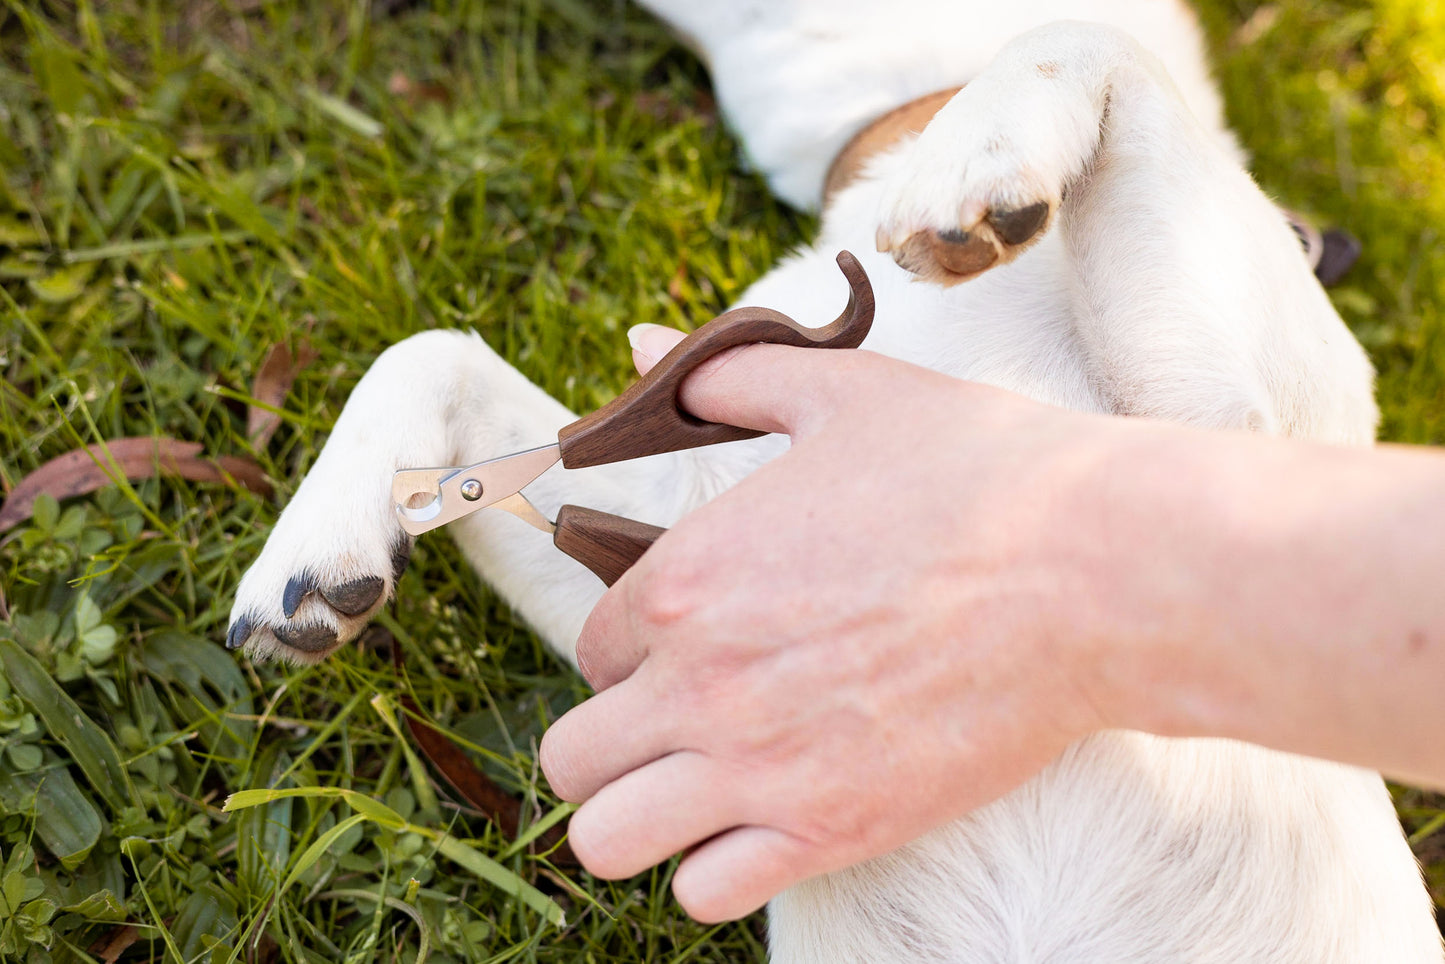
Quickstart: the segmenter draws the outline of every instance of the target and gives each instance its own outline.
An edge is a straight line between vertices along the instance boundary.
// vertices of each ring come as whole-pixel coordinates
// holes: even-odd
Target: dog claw
[[[409,562],[414,542],[414,539],[408,536],[397,541],[393,546],[391,554],[391,561],[393,569],[393,585],[399,581]]]
[[[365,576],[333,587],[321,587],[319,591],[324,599],[337,611],[347,616],[359,616],[371,609],[381,595],[386,584],[380,576]]]
[[[251,634],[251,621],[248,617],[243,615],[231,624],[227,632],[225,645],[228,650],[235,650],[243,647]]]
[[[319,581],[309,572],[303,571],[289,579],[284,589],[282,603],[283,611],[287,619],[293,618],[301,602],[304,598],[317,590]]]

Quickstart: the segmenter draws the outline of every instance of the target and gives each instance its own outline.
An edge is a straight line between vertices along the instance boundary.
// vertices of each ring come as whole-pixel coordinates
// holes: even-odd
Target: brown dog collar
[[[864,165],[870,158],[893,145],[904,136],[921,132],[938,110],[962,89],[952,88],[931,93],[908,102],[879,117],[852,137],[833,160],[826,175],[824,190],[824,207],[835,193],[853,182],[859,176]]]

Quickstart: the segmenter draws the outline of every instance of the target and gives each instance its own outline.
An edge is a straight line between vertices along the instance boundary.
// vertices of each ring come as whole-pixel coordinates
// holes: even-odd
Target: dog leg
[[[390,496],[391,475],[399,468],[463,464],[548,442],[574,416],[506,363],[476,335],[437,330],[412,337],[383,352],[355,389],[320,456],[283,512],[259,557],[241,580],[232,609],[228,646],[246,646],[251,655],[314,663],[353,638],[391,595],[408,559],[413,541],[397,523]],[[569,659],[582,621],[604,588],[596,576],[556,549],[548,537],[502,511],[480,511],[448,527],[474,566],[560,654]],[[752,458],[738,446],[722,446],[706,460],[690,452],[577,471],[552,468],[526,490],[542,511],[550,514],[567,501],[658,524],[669,524],[686,509],[742,475]]]
[[[1007,46],[993,63],[943,107],[887,174],[877,245],[922,279],[948,286],[1013,262],[1056,224],[1068,256],[1071,314],[1098,393],[1118,413],[1359,443],[1372,439],[1375,421],[1369,364],[1316,282],[1284,217],[1238,165],[1229,135],[1202,125],[1184,105],[1162,65],[1120,30],[1094,24],[1060,23],[1033,30]]]
[[[1128,27],[1135,37],[1167,60],[1185,99],[1200,116],[1222,126],[1222,107],[1207,66],[1195,17],[1181,0],[1124,0],[986,4],[941,0],[895,0],[886,4],[861,0],[736,0],[726,3],[699,3],[694,0],[638,0],[642,5],[669,24],[707,64],[717,101],[753,167],[766,177],[776,195],[794,206],[812,210],[821,204],[827,167],[851,137],[871,121],[914,98],[961,85],[977,75],[1010,39],[1065,15]]]

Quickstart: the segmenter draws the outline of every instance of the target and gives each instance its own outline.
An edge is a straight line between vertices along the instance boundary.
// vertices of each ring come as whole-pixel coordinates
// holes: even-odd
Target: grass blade
[[[344,788],[324,787],[240,790],[228,797],[222,809],[229,812],[292,797],[334,798],[343,800],[363,817],[392,830],[416,833],[433,841],[437,851],[467,869],[477,877],[516,897],[548,921],[559,927],[565,926],[565,915],[557,903],[516,874],[461,840],[443,832],[409,823],[392,809],[374,799]],[[319,857],[318,840],[301,856],[312,861]]]
[[[412,826],[412,829],[434,837],[438,851],[471,872],[476,876],[517,897],[551,923],[560,928],[565,927],[565,916],[560,906],[553,900],[504,867],[457,838],[444,834],[438,835]]]
[[[312,88],[306,88],[304,92],[305,97],[321,112],[356,134],[369,139],[378,138],[385,129],[382,124],[349,104],[345,101]]]
[[[321,856],[336,840],[353,827],[370,818],[365,813],[357,813],[339,822],[323,834],[296,858],[290,871],[278,890],[275,896],[278,900],[290,886],[318,860]]]
[[[522,851],[535,840],[576,811],[578,804],[564,803],[555,808],[540,820],[530,826],[514,840],[512,844],[500,855],[499,859],[507,859]]]
[[[407,821],[398,813],[379,801],[352,790],[334,787],[312,787],[274,789],[254,789],[238,791],[228,796],[222,808],[223,812],[229,812],[293,797],[330,798],[340,799],[347,803],[352,809],[389,829],[398,830],[407,825]]]

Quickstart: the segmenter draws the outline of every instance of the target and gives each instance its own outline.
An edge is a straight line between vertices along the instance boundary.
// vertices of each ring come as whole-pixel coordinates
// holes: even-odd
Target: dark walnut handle
[[[850,286],[848,305],[834,322],[819,329],[805,328],[780,312],[760,307],[745,307],[728,311],[690,334],[639,380],[610,403],[562,429],[558,434],[562,464],[569,469],[628,460],[654,454],[756,437],[767,433],[697,419],[682,410],[677,399],[682,381],[703,362],[725,350],[754,342],[821,348],[857,348],[870,330],[874,312],[874,295],[868,278],[857,258],[845,250],[836,259]]]
[[[565,504],[558,512],[555,524],[554,543],[558,549],[585,565],[610,587],[623,575],[666,529],[592,509]]]

